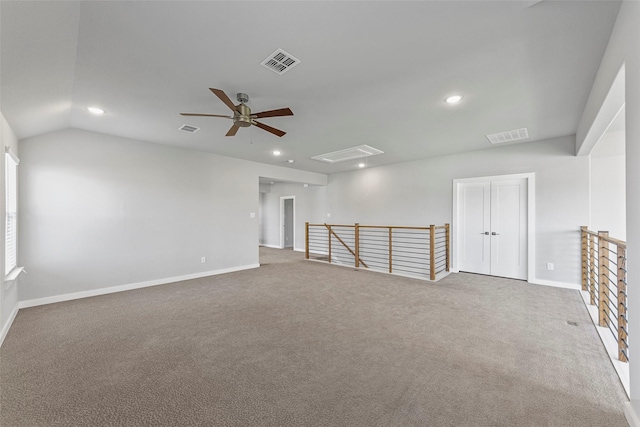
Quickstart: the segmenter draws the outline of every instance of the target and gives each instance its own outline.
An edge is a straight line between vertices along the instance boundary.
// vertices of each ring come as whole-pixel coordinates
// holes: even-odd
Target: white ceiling
[[[619,1],[411,1],[407,2],[331,1],[221,1],[1,2],[1,69],[0,108],[19,139],[71,127],[323,173],[357,169],[357,161],[328,165],[309,157],[366,143],[386,153],[367,159],[368,167],[491,147],[484,135],[526,127],[531,141],[574,134],[619,8]],[[182,117],[179,112],[229,114],[228,110],[207,88],[222,88],[235,102],[235,92],[248,92],[253,112],[290,106],[296,116],[262,119],[264,123],[288,132],[282,139],[254,127],[240,129],[236,137],[224,137],[232,122],[226,119]],[[300,64],[281,76],[261,66],[260,62],[279,47],[301,60]],[[459,105],[446,105],[444,97],[456,93],[465,96]],[[203,128],[192,135],[177,130],[183,123]],[[108,111],[98,118],[85,109],[92,104]],[[283,152],[279,159],[270,154],[275,148]]]

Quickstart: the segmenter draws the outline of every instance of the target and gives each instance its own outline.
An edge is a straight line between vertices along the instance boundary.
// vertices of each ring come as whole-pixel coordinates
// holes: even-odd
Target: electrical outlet
[[[206,257],[201,257],[201,263],[204,263],[202,264],[206,263]]]
[[[554,264],[550,262],[548,262],[547,265],[547,270],[554,270]]]

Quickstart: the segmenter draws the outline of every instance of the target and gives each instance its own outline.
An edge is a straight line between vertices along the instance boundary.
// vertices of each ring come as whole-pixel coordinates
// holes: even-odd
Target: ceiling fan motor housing
[[[240,127],[248,127],[252,125],[251,118],[251,111],[249,107],[242,103],[236,107],[237,113],[233,119],[234,124]],[[238,99],[239,99],[242,94],[238,94]],[[247,99],[248,101],[248,96]]]

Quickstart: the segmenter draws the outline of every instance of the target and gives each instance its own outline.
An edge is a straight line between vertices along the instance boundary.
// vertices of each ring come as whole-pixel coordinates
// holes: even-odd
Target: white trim
[[[581,286],[577,284],[572,283],[555,281],[540,279],[535,279],[528,282],[535,285],[539,285],[552,287],[568,289],[575,290],[581,290]]]
[[[625,95],[625,72],[626,64],[623,63],[621,67],[618,71],[599,109],[590,126],[582,136],[581,134],[582,120],[586,118],[583,116],[579,124],[576,145],[576,156],[582,156],[590,154],[625,105],[626,100]],[[578,139],[583,136],[582,140]]]
[[[261,244],[260,245],[260,246],[265,247],[277,249],[282,249],[281,247],[277,245]]]
[[[6,290],[9,286],[6,285],[8,283],[13,283],[23,271],[26,275],[26,270],[22,267],[14,267],[5,277],[4,279],[5,285]]]
[[[5,149],[5,153],[9,155],[17,166],[18,164],[19,166],[20,160],[17,156],[9,146],[6,146]]]
[[[451,261],[450,272],[459,272],[458,265],[458,249],[459,245],[457,241],[458,237],[457,233],[458,217],[458,192],[461,184],[471,183],[485,181],[493,181],[513,179],[527,179],[527,249],[528,253],[527,278],[527,282],[536,282],[535,275],[536,256],[535,227],[536,220],[535,197],[535,172],[524,173],[505,175],[491,176],[457,179],[453,179],[453,205],[452,216],[451,239],[452,250],[451,251]]]
[[[18,303],[18,308],[25,308],[55,303],[108,294],[137,289],[187,280],[240,271],[260,267],[259,263],[247,265],[197,273],[154,280],[116,286],[72,293],[54,296],[22,301]]]
[[[294,246],[293,250],[296,252],[305,252],[305,249],[303,248],[297,248]]]
[[[640,427],[640,418],[633,408],[633,406],[632,402],[623,402],[624,410],[625,417],[630,426],[631,427]]]
[[[296,215],[295,196],[281,196],[280,199],[280,249],[285,249],[284,242],[284,201],[288,199],[293,199],[293,234],[292,239],[293,237],[292,248],[295,244],[295,235]]]
[[[10,315],[0,332],[0,347],[1,347],[7,334],[11,327],[15,318],[16,317],[19,310],[19,306],[17,305],[16,305]]]

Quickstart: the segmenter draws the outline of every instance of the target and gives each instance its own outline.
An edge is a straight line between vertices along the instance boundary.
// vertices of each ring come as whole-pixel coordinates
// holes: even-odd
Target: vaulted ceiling
[[[485,135],[527,127],[531,141],[575,134],[584,107],[619,8],[619,1],[477,1],[337,1],[172,1],[1,2],[0,109],[20,139],[70,127],[328,174],[357,168],[357,160],[329,165],[309,157],[364,144],[380,149],[385,153],[365,160],[371,166],[492,147]],[[235,101],[236,92],[248,93],[253,112],[290,106],[295,116],[262,119],[263,123],[288,132],[282,139],[255,127],[240,129],[235,137],[224,137],[232,122],[223,118],[181,117],[180,112],[229,114],[228,108],[209,91],[210,87],[222,89]],[[281,76],[259,64],[279,47],[302,62]],[[464,96],[456,106],[443,102],[452,93]],[[193,135],[178,130],[184,123],[202,129]],[[96,117],[85,108],[97,105],[107,113]],[[273,150],[283,153],[275,158]]]

